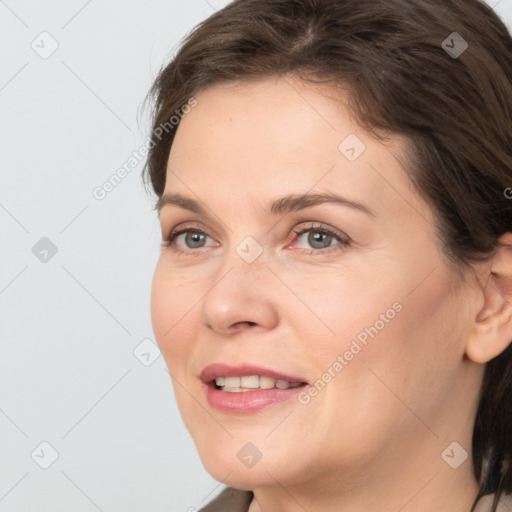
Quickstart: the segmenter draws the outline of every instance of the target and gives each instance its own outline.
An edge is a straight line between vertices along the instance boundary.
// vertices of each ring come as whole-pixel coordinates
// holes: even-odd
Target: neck
[[[340,472],[334,479],[332,473],[318,478],[318,472],[311,472],[317,475],[316,479],[303,480],[301,484],[293,485],[281,482],[253,490],[254,498],[248,512],[300,512],[318,510],[325,512],[424,512],[469,512],[478,493],[479,486],[474,477],[471,462],[471,454],[456,470],[449,466],[441,457],[441,453],[451,443],[450,441],[435,439],[421,447],[405,446],[391,457],[383,457],[381,467],[374,461],[370,466],[360,470],[360,474],[348,478],[346,473]]]

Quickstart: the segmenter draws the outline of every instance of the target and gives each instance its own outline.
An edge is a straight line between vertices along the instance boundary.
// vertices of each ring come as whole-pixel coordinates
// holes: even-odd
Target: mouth
[[[204,368],[200,376],[206,395],[208,403],[214,408],[224,412],[247,413],[272,405],[290,400],[310,384],[304,379],[268,369],[251,365],[229,366],[221,364],[212,364]]]

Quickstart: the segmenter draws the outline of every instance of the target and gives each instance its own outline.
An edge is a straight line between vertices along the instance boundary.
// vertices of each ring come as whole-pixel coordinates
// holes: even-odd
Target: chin
[[[227,464],[218,464],[212,460],[212,464],[204,464],[206,470],[213,478],[227,486],[242,490],[252,490],[259,487],[263,487],[275,485],[275,479],[281,482],[285,478],[279,473],[279,469],[264,465],[261,461],[255,467],[251,468],[240,467],[239,464],[235,466]]]
[[[276,453],[269,445],[266,450],[263,446],[259,451],[256,447],[260,444],[257,440],[253,443],[230,438],[230,442],[221,443],[217,441],[215,446],[199,446],[198,450],[201,461],[206,470],[212,477],[226,485],[244,490],[249,490],[270,485],[275,485],[275,480],[284,481],[290,478],[290,466],[286,462],[291,458]],[[297,470],[296,464],[293,471]]]

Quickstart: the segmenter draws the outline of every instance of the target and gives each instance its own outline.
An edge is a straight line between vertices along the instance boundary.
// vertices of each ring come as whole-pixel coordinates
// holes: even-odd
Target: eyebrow
[[[289,195],[276,200],[272,202],[266,212],[267,214],[276,216],[298,211],[318,205],[328,203],[332,203],[351,208],[376,218],[376,213],[371,209],[363,204],[336,194],[330,193],[318,193],[316,194],[303,194]],[[170,193],[168,194],[163,194],[158,200],[155,208],[159,214],[163,207],[169,205],[174,205],[181,208],[206,217],[210,217],[207,212],[195,199],[185,197],[176,193]]]

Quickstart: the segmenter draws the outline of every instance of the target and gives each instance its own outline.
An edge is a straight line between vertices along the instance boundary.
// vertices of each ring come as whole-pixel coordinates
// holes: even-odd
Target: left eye
[[[337,240],[341,242],[345,242],[338,235],[330,231],[325,229],[315,228],[306,228],[295,231],[294,232],[299,240],[302,237],[307,233],[309,233],[305,240],[308,245],[314,249],[323,249],[327,248],[331,246],[333,241]]]

